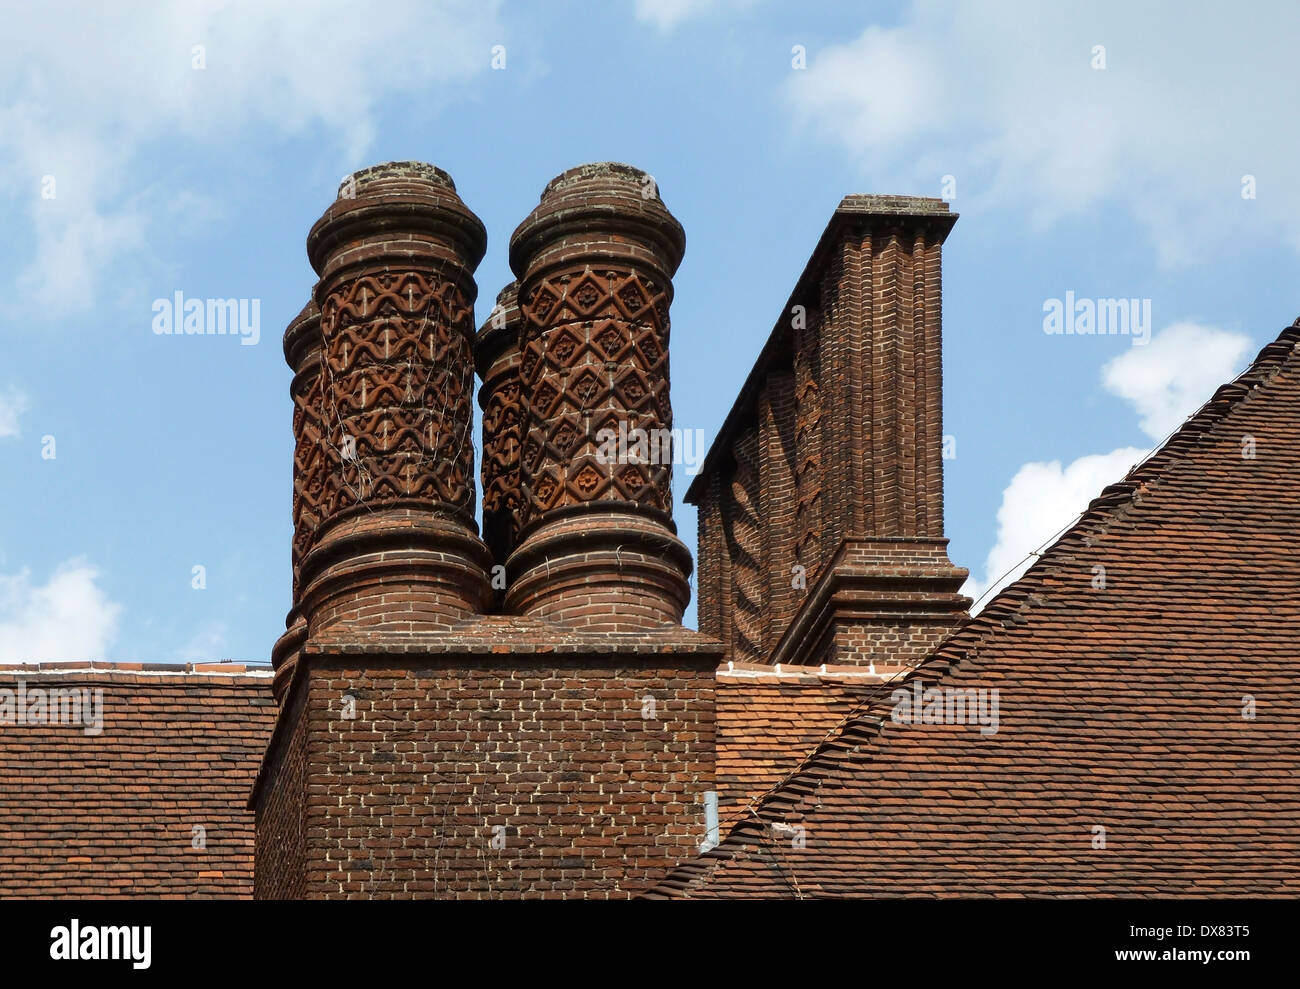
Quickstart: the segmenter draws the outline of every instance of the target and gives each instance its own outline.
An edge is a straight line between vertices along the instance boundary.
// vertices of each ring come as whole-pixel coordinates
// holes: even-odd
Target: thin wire
[[[1086,506],[1065,525],[1059,529],[1044,542],[1039,544],[1037,549],[1032,550],[1014,564],[996,580],[973,602],[971,612],[975,611],[978,605],[996,591],[999,593],[1006,588],[1000,585],[1004,579],[1032,558],[1041,558],[1056,542],[1062,535],[1074,527],[1089,512]],[[1183,429],[1186,424],[1199,415],[1210,404],[1211,398],[1187,417],[1145,453],[1126,473],[1117,483],[1121,483],[1130,477],[1156,454],[1165,447],[1172,438]]]

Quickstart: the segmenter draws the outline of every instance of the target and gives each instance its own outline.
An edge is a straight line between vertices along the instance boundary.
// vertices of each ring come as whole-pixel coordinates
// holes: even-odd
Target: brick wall
[[[299,690],[283,713],[277,731],[282,737],[280,744],[272,746],[271,756],[262,769],[265,800],[256,810],[255,897],[259,899],[300,899],[306,896],[306,818],[308,725],[303,716],[308,691]]]
[[[293,688],[303,714],[279,741],[282,747],[260,789],[258,895],[304,895],[311,898],[629,897],[695,854],[704,835],[703,796],[714,780],[714,651],[682,655],[531,656],[522,650],[509,657],[454,654],[416,658],[304,659],[312,668]],[[281,792],[298,785],[293,766],[302,751],[310,751],[305,804],[306,868],[294,878],[292,797]],[[287,852],[272,851],[284,835]]]

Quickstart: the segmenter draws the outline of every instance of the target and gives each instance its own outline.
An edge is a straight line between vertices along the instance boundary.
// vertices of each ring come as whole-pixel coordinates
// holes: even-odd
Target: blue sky
[[[945,423],[958,455],[945,463],[949,552],[980,591],[1064,524],[1300,314],[1300,135],[1293,68],[1300,18],[1294,3],[1233,5],[1091,3],[1061,10],[1020,2],[878,3],[638,2],[398,3],[376,8],[340,3],[45,4],[8,13],[0,53],[0,177],[6,359],[0,367],[0,659],[265,660],[289,605],[291,410],[279,337],[314,282],[303,241],[345,173],[378,161],[419,158],[446,168],[490,235],[478,276],[480,321],[508,275],[508,238],[553,175],[581,161],[619,159],[650,171],[688,235],[673,308],[672,377],[676,426],[716,431],[836,203],[849,192],[949,195],[961,217],[944,250]],[[261,341],[154,335],[152,302],[174,295],[260,299]],[[1152,338],[1045,334],[1044,303],[1075,297],[1150,299]],[[677,526],[694,547],[695,511],[678,503]],[[192,588],[193,566],[206,568],[206,589]]]

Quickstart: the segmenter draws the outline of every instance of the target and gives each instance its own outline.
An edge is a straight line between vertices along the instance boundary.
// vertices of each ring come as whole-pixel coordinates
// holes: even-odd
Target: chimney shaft
[[[475,360],[482,382],[478,399],[482,414],[482,452],[481,479],[483,491],[483,537],[496,565],[504,565],[513,548],[521,501],[520,494],[519,461],[522,436],[522,416],[519,374],[519,343],[520,317],[517,301],[517,282],[513,281],[498,294],[496,305],[478,332],[475,347]]]
[[[483,224],[461,201],[449,176],[431,165],[401,161],[365,169],[344,180],[337,198],[308,234],[308,256],[320,277],[315,292],[320,334],[315,416],[320,434],[311,457],[298,464],[297,490],[314,495],[296,520],[299,602],[309,636],[337,627],[406,631],[446,629],[466,615],[482,610],[488,598],[487,555],[474,524],[472,419],[474,270],[486,247]]]
[[[286,361],[295,374],[289,388],[294,407],[292,425],[295,442],[293,469],[292,516],[294,531],[291,553],[292,581],[292,605],[286,620],[286,631],[272,649],[272,663],[274,668],[273,691],[278,701],[283,699],[306,636],[306,622],[300,606],[300,572],[303,553],[321,519],[322,493],[321,483],[324,454],[320,391],[321,341],[319,311],[313,297],[284,332],[283,349]]]
[[[671,280],[685,250],[682,227],[663,205],[650,175],[620,163],[597,163],[572,169],[555,178],[511,240],[510,261],[519,281],[521,323],[520,370],[524,416],[519,544],[509,559],[506,607],[512,612],[579,625],[592,630],[629,630],[679,623],[689,595],[690,556],[673,527],[668,357]]]
[[[941,246],[957,218],[942,200],[892,196],[848,196],[840,203],[687,499],[700,506],[700,630],[725,641],[736,661],[796,663],[910,661],[924,656],[964,615],[968,601],[957,593],[967,574],[949,562],[944,538],[942,472]]]

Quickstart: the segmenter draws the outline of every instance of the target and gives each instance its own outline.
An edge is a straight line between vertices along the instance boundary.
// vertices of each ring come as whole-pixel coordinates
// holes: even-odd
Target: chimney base
[[[505,601],[507,612],[597,631],[631,631],[679,624],[689,599],[690,550],[661,522],[635,514],[613,511],[601,504],[592,510],[567,513],[534,529],[507,562],[508,588]]]

